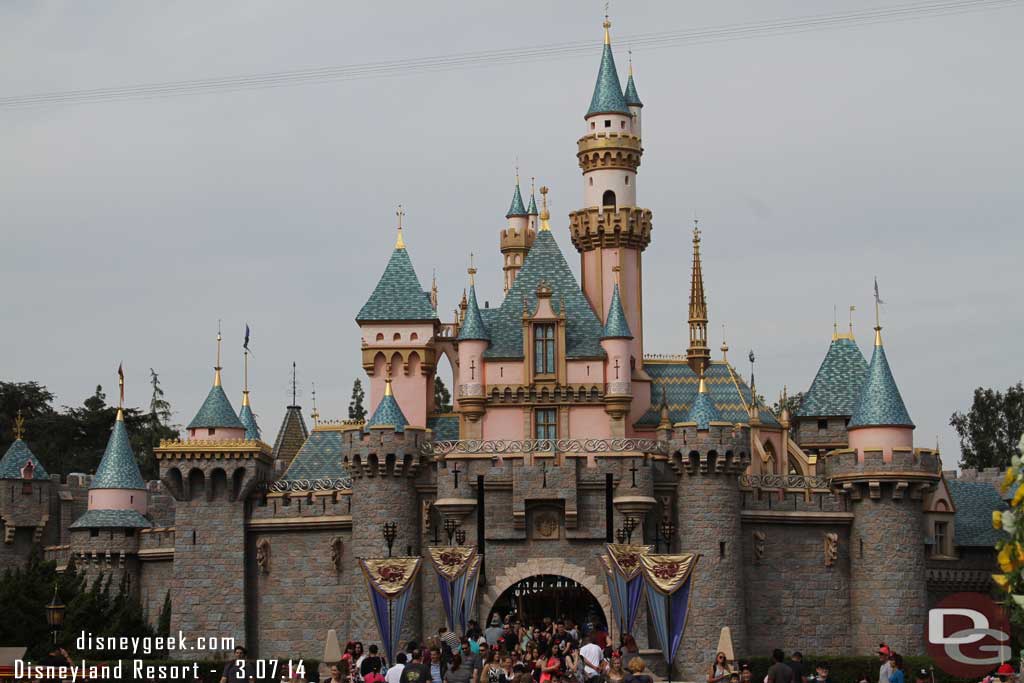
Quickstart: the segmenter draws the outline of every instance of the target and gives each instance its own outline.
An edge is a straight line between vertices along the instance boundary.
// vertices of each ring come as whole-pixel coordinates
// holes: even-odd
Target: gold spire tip
[[[384,396],[393,396],[392,385],[392,377],[391,368],[390,364],[386,366],[385,383]]]
[[[123,408],[119,407],[117,411],[116,417],[116,421],[124,422]]]
[[[222,341],[221,326],[221,322],[219,318],[218,323],[218,330],[216,338],[216,347],[217,345],[215,371],[214,386],[221,386],[221,345]]]
[[[550,189],[546,186],[541,186],[540,191],[542,198],[542,207],[540,216],[541,220],[541,224],[540,231],[550,231],[550,227],[549,223],[550,215],[547,202],[547,195]]]
[[[399,204],[396,212],[397,220],[397,233],[395,245],[395,249],[405,249],[406,247],[403,236],[403,229],[402,220],[405,214],[402,205]]]
[[[19,409],[16,416],[15,421],[14,434],[16,440],[21,440],[24,435],[24,426],[25,420],[22,413],[21,409]]]
[[[609,18],[608,9],[608,1],[605,4],[605,9],[604,20],[602,25],[604,29],[604,44],[609,45],[611,41],[610,40],[610,32],[611,22]]]

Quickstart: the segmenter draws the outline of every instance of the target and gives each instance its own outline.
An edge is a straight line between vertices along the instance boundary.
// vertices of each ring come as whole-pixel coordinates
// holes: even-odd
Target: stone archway
[[[559,558],[532,558],[504,568],[493,578],[489,577],[487,589],[479,605],[487,610],[481,613],[481,618],[486,619],[496,603],[505,591],[519,581],[538,575],[555,575],[571,579],[583,586],[594,596],[608,621],[610,636],[618,636],[610,631],[614,630],[614,619],[605,579],[596,572],[592,572],[572,562]],[[593,564],[597,565],[598,561],[595,556]]]

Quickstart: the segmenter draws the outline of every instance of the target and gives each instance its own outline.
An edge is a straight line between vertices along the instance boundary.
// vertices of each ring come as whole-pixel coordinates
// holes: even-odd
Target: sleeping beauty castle
[[[396,239],[379,280],[355,318],[363,339],[358,353],[369,384],[369,417],[363,422],[325,420],[289,405],[276,438],[264,440],[249,399],[247,372],[237,413],[222,382],[220,338],[212,388],[180,439],[158,447],[160,481],[143,482],[120,414],[97,473],[50,478],[29,447],[32,435],[19,438],[0,462],[2,535],[0,566],[12,564],[38,544],[63,568],[70,561],[88,572],[126,574],[154,623],[167,594],[171,595],[171,632],[234,637],[258,657],[320,657],[329,627],[345,638],[381,643],[380,583],[366,569],[393,556],[385,577],[403,584],[401,624],[391,624],[395,641],[422,637],[467,618],[567,616],[582,624],[608,624],[614,638],[627,627],[657,663],[668,632],[686,615],[673,667],[686,681],[702,677],[726,625],[737,656],[762,655],[777,646],[822,655],[871,653],[882,640],[904,654],[922,654],[927,607],[943,595],[964,590],[987,592],[992,540],[984,520],[1003,503],[986,473],[943,474],[938,451],[914,445],[914,428],[876,325],[867,359],[852,331],[823,330],[824,359],[816,376],[795,378],[791,386],[809,386],[798,409],[772,412],[730,361],[727,344],[712,352],[703,262],[712,280],[723,249],[692,228],[692,251],[678,257],[691,265],[686,340],[651,355],[644,336],[644,287],[674,276],[643,269],[644,254],[654,238],[654,213],[639,200],[643,105],[631,65],[623,88],[606,19],[597,78],[576,149],[583,191],[580,207],[560,221],[549,214],[546,186],[525,196],[517,180],[503,226],[494,230],[503,259],[502,274],[468,271],[467,290],[450,320],[439,314],[437,290],[423,288],[399,215]],[[446,360],[454,370],[454,404],[451,413],[434,404],[435,371]],[[444,585],[444,557],[476,578],[456,605]],[[505,299],[495,308],[477,301],[476,277],[502,278]],[[686,574],[685,600],[667,588],[638,589],[650,572],[670,581]],[[675,599],[668,625],[660,595]],[[652,569],[645,556],[677,558]]]

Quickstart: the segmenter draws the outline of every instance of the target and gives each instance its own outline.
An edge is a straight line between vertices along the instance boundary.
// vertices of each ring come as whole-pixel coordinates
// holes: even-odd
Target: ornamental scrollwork
[[[266,492],[306,492],[339,490],[343,491],[352,489],[352,480],[349,475],[336,478],[326,478],[311,480],[307,479],[281,480],[266,483]]]
[[[623,438],[619,439],[544,439],[522,440],[457,440],[429,442],[421,444],[421,451],[424,455],[445,456],[453,454],[508,455],[542,453],[570,453],[593,454],[629,452],[638,452],[667,455],[669,450],[668,442],[644,438]]]
[[[739,482],[742,487],[756,489],[830,489],[832,480],[826,477],[820,477],[800,475],[788,475],[770,474],[752,475],[744,474],[739,477]]]

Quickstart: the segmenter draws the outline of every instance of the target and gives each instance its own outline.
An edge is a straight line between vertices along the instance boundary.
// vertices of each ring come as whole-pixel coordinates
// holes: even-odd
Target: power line
[[[295,86],[307,84],[413,75],[432,72],[576,57],[593,54],[596,42],[588,40],[539,46],[471,52],[440,56],[383,61],[265,73],[50,92],[4,97],[0,97],[0,108],[14,108],[162,98]],[[942,0],[826,15],[814,15],[752,23],[738,23],[688,30],[680,30],[622,36],[616,41],[629,44],[634,51],[653,50],[681,46],[795,34],[823,30],[914,20],[1019,6],[1022,0]]]

